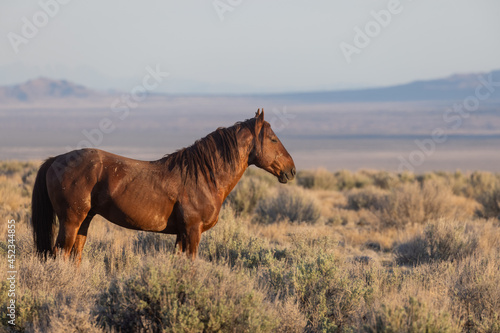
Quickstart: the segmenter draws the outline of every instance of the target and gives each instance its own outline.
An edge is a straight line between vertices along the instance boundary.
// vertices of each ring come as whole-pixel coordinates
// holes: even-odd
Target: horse
[[[67,259],[71,254],[80,263],[90,223],[95,215],[99,215],[111,222],[124,228],[176,235],[176,250],[194,259],[197,255],[201,234],[211,228],[217,223],[220,209],[225,199],[236,185],[249,165],[254,165],[276,176],[279,182],[284,183],[294,179],[296,172],[294,161],[274,132],[268,122],[264,120],[264,111],[259,109],[254,117],[227,128],[219,128],[193,144],[155,161],[140,161],[113,154],[102,150],[91,148],[76,150],[48,159],[42,164],[36,176],[32,197],[32,218],[33,236],[37,254],[43,257],[62,255]],[[54,245],[56,215],[59,221],[59,231]]]

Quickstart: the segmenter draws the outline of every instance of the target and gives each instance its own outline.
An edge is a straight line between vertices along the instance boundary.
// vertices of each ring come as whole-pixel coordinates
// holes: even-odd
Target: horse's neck
[[[224,200],[236,185],[248,167],[248,163],[249,155],[252,149],[253,145],[253,135],[249,132],[251,131],[243,130],[238,133],[237,142],[238,140],[239,155],[239,160],[232,169],[228,164],[225,168],[223,172],[216,176],[216,180],[218,191]]]

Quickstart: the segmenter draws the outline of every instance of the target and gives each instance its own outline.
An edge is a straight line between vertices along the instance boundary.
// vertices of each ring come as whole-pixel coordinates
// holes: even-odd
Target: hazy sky
[[[500,68],[500,0],[401,0],[397,6],[396,0],[328,0],[315,1],[293,0],[235,0],[175,1],[159,0],[137,1],[58,0],[69,3],[55,6],[56,0],[27,1],[1,0],[0,8],[0,85],[16,83],[41,75],[56,78],[64,78],[96,88],[126,89],[141,81],[146,73],[145,68],[158,66],[171,74],[158,89],[163,91],[193,93],[229,92],[234,93],[301,91],[388,85],[422,79],[436,78],[456,73],[481,72]],[[372,37],[358,37],[356,46],[355,36],[367,28]],[[352,51],[349,63],[341,49],[340,44]],[[34,23],[40,26],[35,32],[27,26]],[[378,24],[371,11],[381,13]],[[46,14],[41,7],[46,7],[52,16]]]

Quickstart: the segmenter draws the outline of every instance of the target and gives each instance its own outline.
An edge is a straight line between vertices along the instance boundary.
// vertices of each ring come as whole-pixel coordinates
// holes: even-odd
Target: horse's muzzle
[[[279,176],[278,179],[280,182],[281,183],[286,183],[294,179],[296,174],[296,170],[293,166],[290,170],[286,171],[281,171]]]

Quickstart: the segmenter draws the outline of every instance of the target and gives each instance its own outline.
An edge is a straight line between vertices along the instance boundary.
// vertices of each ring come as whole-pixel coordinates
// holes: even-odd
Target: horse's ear
[[[262,107],[262,113],[259,108],[258,111],[256,113],[255,118],[256,118],[261,121],[265,120],[264,119],[264,110]]]
[[[261,130],[264,123],[264,111],[262,108],[262,113],[259,108],[255,116],[256,120],[255,125],[255,132],[256,136],[258,136]]]

